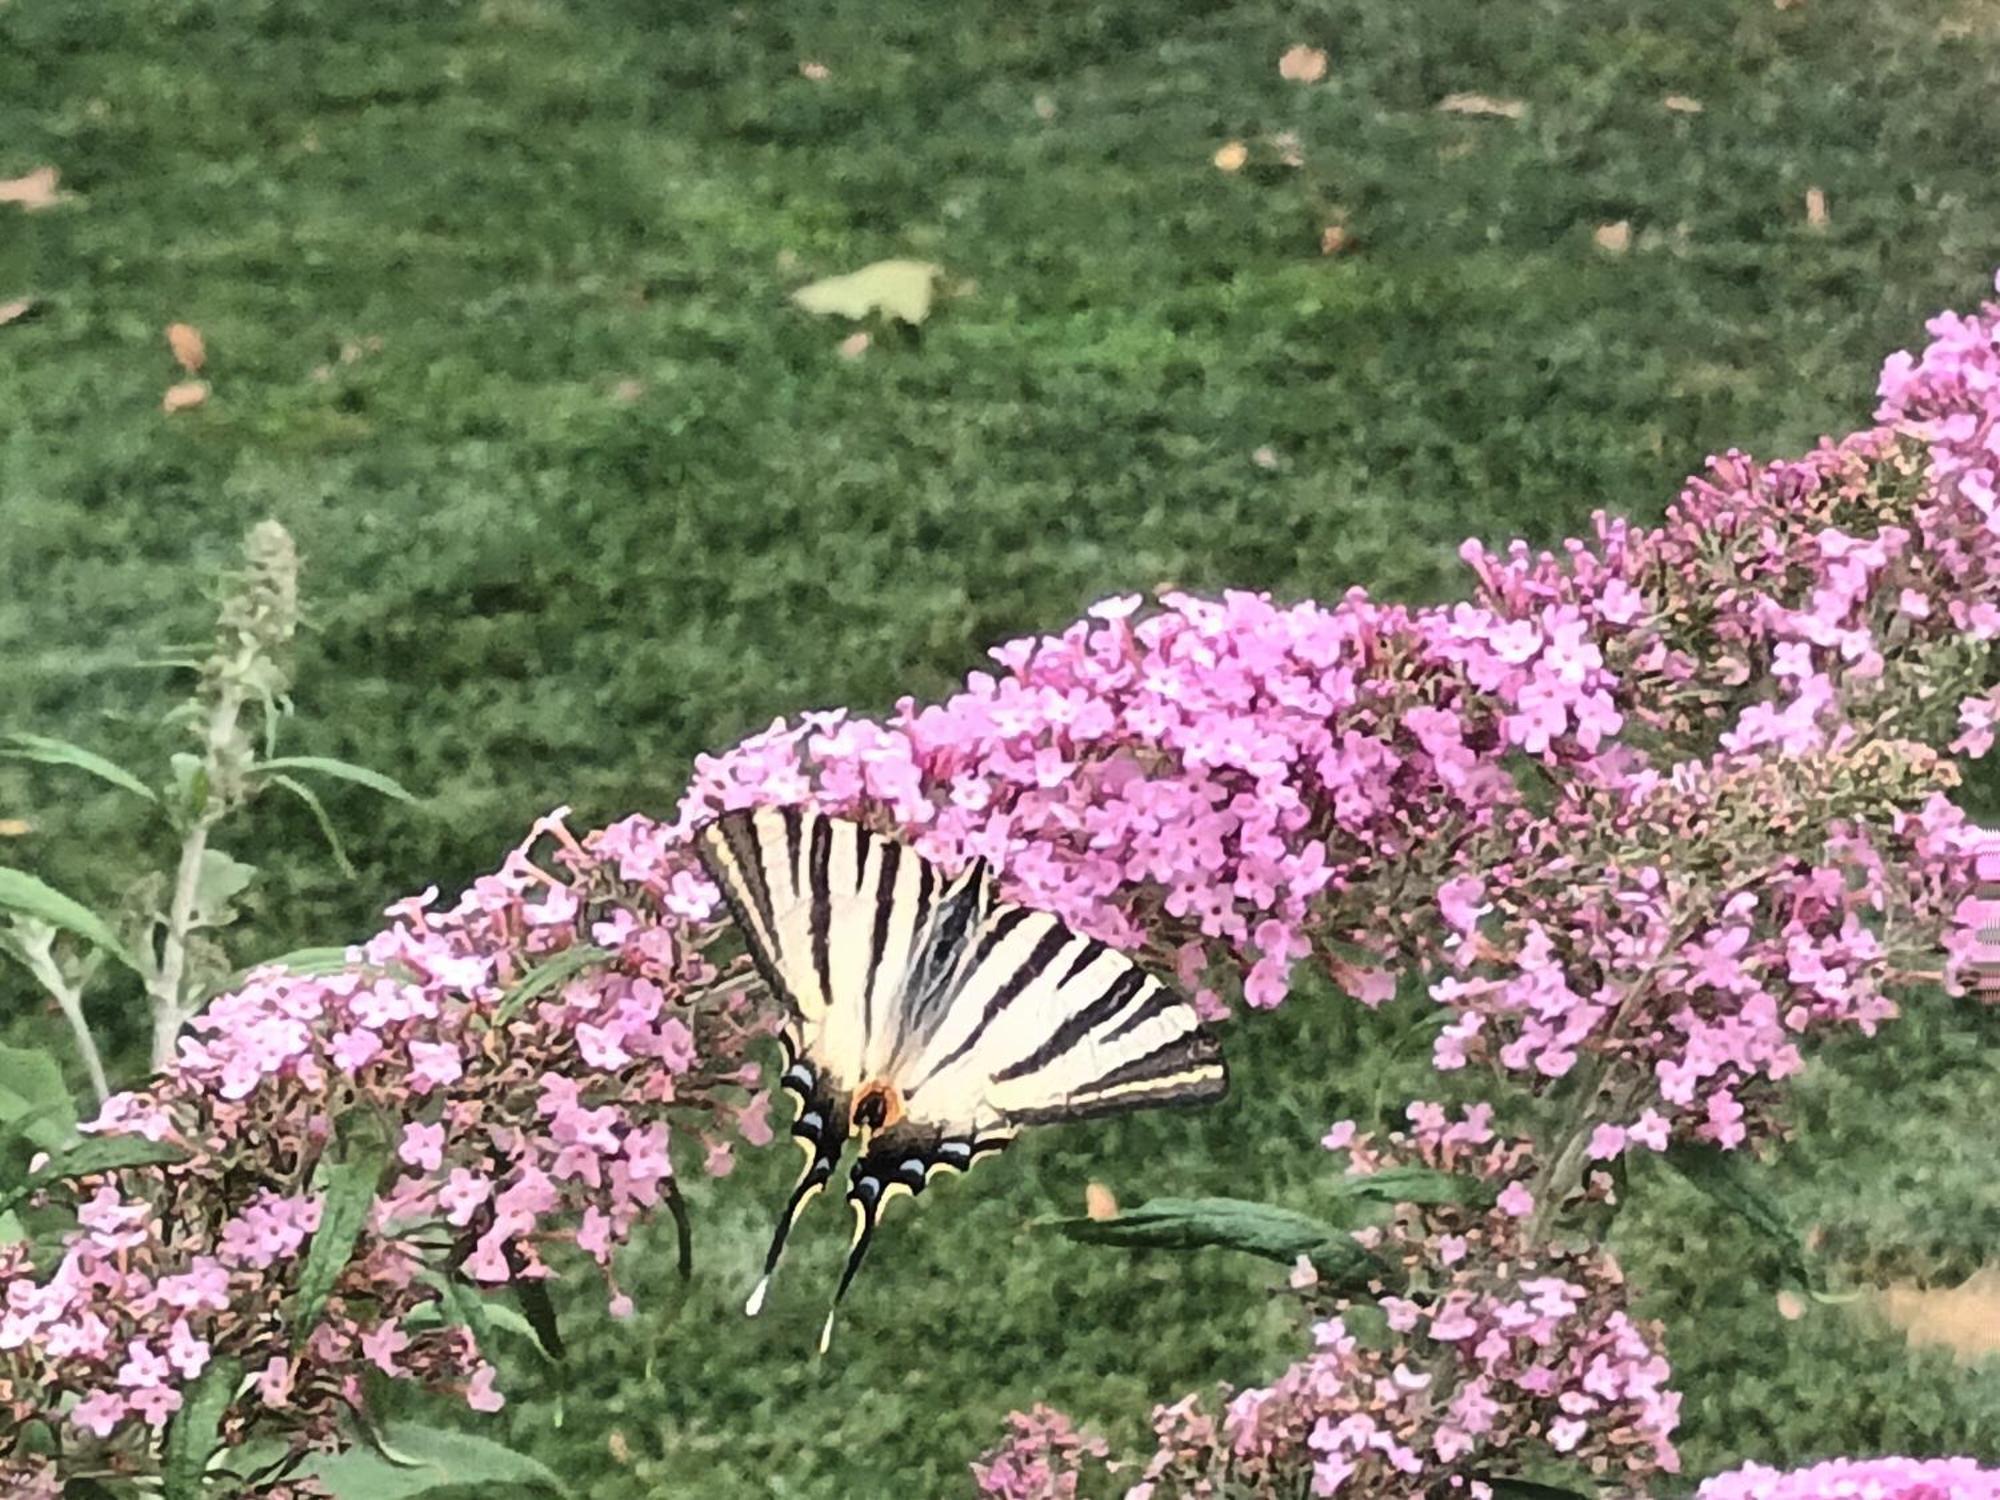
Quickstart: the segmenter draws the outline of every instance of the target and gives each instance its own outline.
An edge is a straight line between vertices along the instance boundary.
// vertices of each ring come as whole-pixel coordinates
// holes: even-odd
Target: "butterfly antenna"
[[[836,1157],[816,1150],[791,1193],[778,1221],[765,1261],[763,1272],[745,1305],[745,1315],[755,1317],[761,1310],[773,1275],[780,1261],[792,1227],[810,1199],[823,1189],[833,1173]]]
[[[843,1272],[830,1306],[818,1346],[822,1356],[827,1352],[837,1311],[863,1260],[876,1230],[881,1203],[879,1183],[873,1177],[861,1179],[850,1191],[849,1200],[855,1211],[856,1222],[853,1239]]]

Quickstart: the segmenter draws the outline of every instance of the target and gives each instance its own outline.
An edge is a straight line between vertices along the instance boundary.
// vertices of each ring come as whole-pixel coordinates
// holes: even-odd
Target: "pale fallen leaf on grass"
[[[1086,1214],[1092,1221],[1106,1221],[1117,1217],[1119,1208],[1116,1198],[1106,1186],[1098,1182],[1092,1181],[1087,1184],[1085,1195]]]
[[[852,360],[858,358],[868,350],[872,342],[871,337],[864,329],[851,334],[842,340],[837,347],[837,351],[841,357]]]
[[[1449,94],[1436,105],[1440,111],[1466,115],[1518,119],[1525,115],[1527,107],[1523,101],[1469,92]]]
[[[799,72],[805,79],[816,82],[822,82],[830,78],[830,70],[823,64],[817,61],[808,60],[799,63]]]
[[[36,305],[35,300],[27,297],[0,303],[0,327],[25,317]]]
[[[1629,250],[1631,242],[1631,227],[1629,221],[1622,220],[1597,226],[1593,234],[1594,243],[1601,249],[1610,254],[1621,255]]]
[[[1703,112],[1704,107],[1701,101],[1690,96],[1675,94],[1669,94],[1662,99],[1663,107],[1672,112],[1684,114],[1698,114]]]
[[[632,405],[643,397],[646,388],[643,382],[629,378],[618,381],[611,392],[612,401],[620,405]]]
[[[1808,1309],[1805,1299],[1795,1291],[1788,1288],[1779,1291],[1776,1295],[1776,1306],[1780,1316],[1787,1321],[1796,1321],[1803,1317]]]
[[[1231,141],[1226,143],[1215,152],[1212,159],[1214,167],[1226,173],[1234,173],[1240,171],[1248,161],[1248,148],[1240,141]]]
[[[1960,1364],[1971,1364],[2000,1353],[2000,1264],[1988,1264],[1955,1288],[1923,1289],[1905,1285],[1892,1286],[1879,1292],[1873,1300],[1889,1321],[1905,1334],[1912,1348],[1940,1346],[1952,1351]]]
[[[1828,213],[1826,197],[1823,191],[1817,187],[1810,187],[1805,196],[1806,219],[1809,226],[1816,229],[1825,228],[1828,223]]]
[[[911,324],[921,324],[930,314],[939,266],[929,262],[894,259],[873,263],[853,273],[812,282],[792,293],[792,302],[811,313],[861,319],[876,311]]]
[[[0,837],[22,837],[32,832],[32,826],[27,820],[12,818],[0,818]]]
[[[192,380],[174,384],[165,392],[162,402],[162,410],[170,414],[198,406],[205,402],[211,390],[206,381]]]
[[[1302,142],[1295,132],[1283,130],[1270,138],[1270,144],[1276,150],[1280,163],[1289,168],[1298,168],[1304,165]]]
[[[1269,445],[1261,445],[1251,453],[1251,463],[1258,468],[1268,471],[1275,471],[1280,465],[1280,458],[1275,448]]]
[[[1288,81],[1307,83],[1319,82],[1326,75],[1328,68],[1328,56],[1324,50],[1300,44],[1292,47],[1283,54],[1279,62],[1279,76]]]
[[[165,332],[173,357],[187,373],[196,375],[202,369],[206,359],[205,342],[199,330],[191,324],[177,322],[168,325]]]
[[[44,166],[12,180],[0,180],[0,204],[17,204],[27,211],[35,211],[52,207],[65,199],[58,189],[60,174],[57,168]]]
[[[1320,253],[1324,256],[1336,255],[1348,248],[1350,241],[1348,232],[1345,227],[1339,224],[1331,224],[1323,227],[1320,239]]]
[[[1033,101],[1033,110],[1037,117],[1045,122],[1053,120],[1058,112],[1057,102],[1048,94],[1038,94]]]

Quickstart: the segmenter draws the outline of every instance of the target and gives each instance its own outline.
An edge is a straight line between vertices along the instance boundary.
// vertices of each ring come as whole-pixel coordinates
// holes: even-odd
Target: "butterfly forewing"
[[[851,1088],[887,1055],[896,1000],[936,899],[937,876],[930,866],[896,842],[877,836],[859,825],[795,807],[730,813],[706,825],[696,835],[704,863],[721,888],[762,976],[798,1023],[799,1051],[845,1088]]]

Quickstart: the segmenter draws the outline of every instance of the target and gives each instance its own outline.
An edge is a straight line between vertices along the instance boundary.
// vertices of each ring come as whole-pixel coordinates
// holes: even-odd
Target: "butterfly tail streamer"
[[[878,1181],[872,1177],[859,1180],[850,1191],[849,1200],[855,1211],[855,1230],[845,1265],[826,1317],[818,1347],[823,1356],[828,1350],[837,1312],[865,1257],[879,1223],[884,1202]]]

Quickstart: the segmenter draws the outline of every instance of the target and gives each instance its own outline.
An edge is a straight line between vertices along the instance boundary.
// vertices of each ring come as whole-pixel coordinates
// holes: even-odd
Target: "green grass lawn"
[[[1093,597],[1162,584],[1437,598],[1457,589],[1461,537],[1559,539],[1597,508],[1653,516],[1709,451],[1792,452],[1865,419],[1882,354],[1919,339],[1924,314],[1977,299],[2000,255],[2000,14],[1989,0],[1516,0],[1347,3],[694,6],[651,0],[158,0],[127,6],[0,0],[0,180],[52,163],[75,200],[38,215],[0,204],[0,299],[39,298],[35,316],[0,327],[0,720],[141,759],[180,687],[131,663],[205,630],[207,577],[256,518],[277,515],[301,540],[311,610],[290,747],[381,766],[429,797],[412,817],[358,794],[331,799],[364,869],[341,882],[302,810],[259,805],[243,852],[279,869],[255,930],[268,951],[359,934],[392,895],[487,868],[541,810],[568,802],[581,826],[672,804],[692,755],[801,708],[940,694],[997,639],[1065,622]],[[1153,1399],[1266,1373],[1294,1342],[1262,1267],[1226,1258],[1126,1259],[1031,1227],[1101,1178],[1123,1198],[1222,1190],[1308,1203],[1324,1124],[1430,1088],[1411,1009],[1368,1018],[1326,993],[1232,1034],[1238,1091],[1217,1110],[1048,1133],[893,1220],[824,1364],[809,1357],[846,1226],[822,1207],[758,1323],[735,1315],[793,1158],[775,1152],[697,1194],[699,1278],[683,1292],[656,1241],[627,1254],[643,1316],[616,1327],[578,1297],[570,1392],[515,1402],[507,1425],[593,1496],[949,1494],[1008,1408],[1044,1396],[1125,1434]],[[1689,1463],[2000,1447],[2000,1375],[1956,1373],[1831,1306],[1785,1322],[1754,1244],[1664,1181],[1641,1180],[1621,1237],[1679,1366]],[[1960,1276],[1992,1252],[1999,1087],[1993,1020],[1941,1004],[1883,1043],[1850,1047],[1807,1080],[1781,1183],[1852,1274]],[[95,900],[160,834],[51,773],[0,766],[0,812],[37,825],[0,852]],[[942,263],[952,292],[922,330],[880,329],[860,359],[785,296],[807,279],[906,254]],[[210,401],[168,417],[166,323],[206,333]],[[1218,172],[1215,149],[1289,130],[1306,165]],[[1275,61],[1295,41],[1330,51],[1325,84],[1286,84]],[[1518,120],[1439,113],[1455,91],[1521,100]],[[15,972],[0,973],[0,1014],[27,1026],[34,1004]],[[1321,228],[1339,218],[1354,248],[1321,257]],[[1624,220],[1629,251],[1599,249],[1593,230]]]

